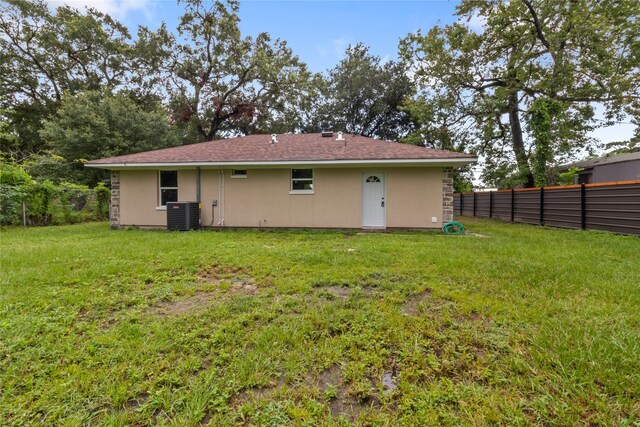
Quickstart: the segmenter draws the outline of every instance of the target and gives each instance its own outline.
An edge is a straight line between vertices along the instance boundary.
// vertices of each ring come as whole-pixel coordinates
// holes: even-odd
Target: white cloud
[[[342,36],[329,41],[324,44],[318,45],[316,46],[316,50],[317,54],[323,57],[334,57],[338,59],[345,57],[345,49],[349,46],[350,42],[348,38],[344,36]]]
[[[91,7],[108,14],[117,19],[122,19],[132,12],[142,12],[149,20],[152,14],[152,4],[151,0],[47,0],[49,7],[54,8],[59,6],[66,5],[76,8],[82,11],[87,7]]]
[[[332,41],[333,46],[336,56],[340,57],[344,56],[344,53],[349,43],[348,39],[343,36],[333,40]]]

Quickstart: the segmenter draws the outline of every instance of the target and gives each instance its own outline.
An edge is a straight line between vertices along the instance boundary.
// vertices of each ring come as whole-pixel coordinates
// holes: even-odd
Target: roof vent
[[[338,132],[336,141],[343,141],[345,140],[343,136],[343,132]]]
[[[274,144],[278,142],[277,138],[277,134],[271,134],[271,144]]]
[[[331,137],[333,136],[333,132],[331,131],[322,131],[321,133],[322,137]]]

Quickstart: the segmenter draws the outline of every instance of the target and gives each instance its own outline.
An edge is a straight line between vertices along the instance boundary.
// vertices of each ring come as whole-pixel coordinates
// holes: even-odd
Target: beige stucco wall
[[[120,226],[132,225],[141,226],[166,226],[166,209],[159,209],[158,170],[127,170],[120,173]],[[196,170],[179,170],[178,175],[178,192],[180,200],[191,201],[196,199]]]
[[[314,194],[290,194],[290,169],[256,169],[248,170],[247,178],[231,178],[231,170],[225,170],[223,180],[218,170],[202,169],[201,176],[202,221],[205,226],[212,223],[211,200],[218,199],[213,226],[219,226],[222,215],[226,227],[308,227],[331,228],[361,228],[361,201],[362,173],[367,172],[385,173],[386,186],[386,225],[391,228],[423,228],[442,227],[442,168],[417,168],[335,169],[315,168],[314,173]],[[161,226],[166,225],[166,211],[158,209],[157,171],[122,171],[120,183],[121,188],[120,225]],[[178,200],[187,201],[196,200],[196,170],[180,170],[178,177]],[[431,223],[431,217],[437,217],[437,223]]]
[[[387,199],[388,203],[387,214],[387,227],[418,228],[442,227],[442,168],[397,168],[387,170]],[[437,217],[437,222],[432,224],[432,217]]]
[[[335,227],[356,228],[360,226],[360,172],[352,169],[314,169],[314,194],[289,194],[290,186],[290,169],[256,169],[248,171],[246,179],[231,177],[230,171],[225,171],[225,191],[222,208],[224,212],[224,225],[234,227]]]

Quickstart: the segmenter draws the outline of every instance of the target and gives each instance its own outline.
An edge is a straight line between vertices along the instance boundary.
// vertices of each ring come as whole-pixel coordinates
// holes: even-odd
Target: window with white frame
[[[167,202],[171,202],[178,201],[178,171],[159,171],[159,206],[166,206]]]
[[[233,169],[232,172],[231,177],[234,178],[246,178],[247,176],[247,170],[245,170]]]
[[[294,192],[305,193],[309,193],[313,192],[313,169],[291,169],[291,191]]]

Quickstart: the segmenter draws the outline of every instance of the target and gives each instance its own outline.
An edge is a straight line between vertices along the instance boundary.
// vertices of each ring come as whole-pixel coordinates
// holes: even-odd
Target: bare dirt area
[[[176,301],[171,301],[163,302],[155,306],[154,309],[155,313],[164,316],[175,316],[204,310],[211,301],[217,297],[216,293],[212,292],[198,292],[188,298]]]
[[[155,305],[152,309],[153,313],[163,316],[177,316],[189,313],[195,313],[203,311],[214,300],[221,300],[226,298],[230,295],[257,295],[259,291],[259,287],[254,281],[252,277],[246,273],[243,269],[235,267],[227,267],[217,264],[213,264],[202,268],[195,275],[196,282],[204,286],[205,289],[199,290],[195,293],[185,298],[171,301],[164,301]]]
[[[227,267],[217,264],[213,264],[203,268],[195,275],[199,283],[219,285],[221,290],[225,290],[229,292],[234,293],[253,295],[257,294],[259,289],[253,278],[244,269],[237,267]]]
[[[217,283],[223,280],[233,280],[243,278],[248,278],[250,277],[246,270],[240,267],[230,266],[224,266],[216,263],[205,266],[202,266],[196,275],[199,282],[204,283]]]
[[[402,314],[414,316],[420,314],[420,307],[427,299],[431,297],[432,292],[431,290],[427,290],[419,294],[409,297],[405,303],[402,308]]]

